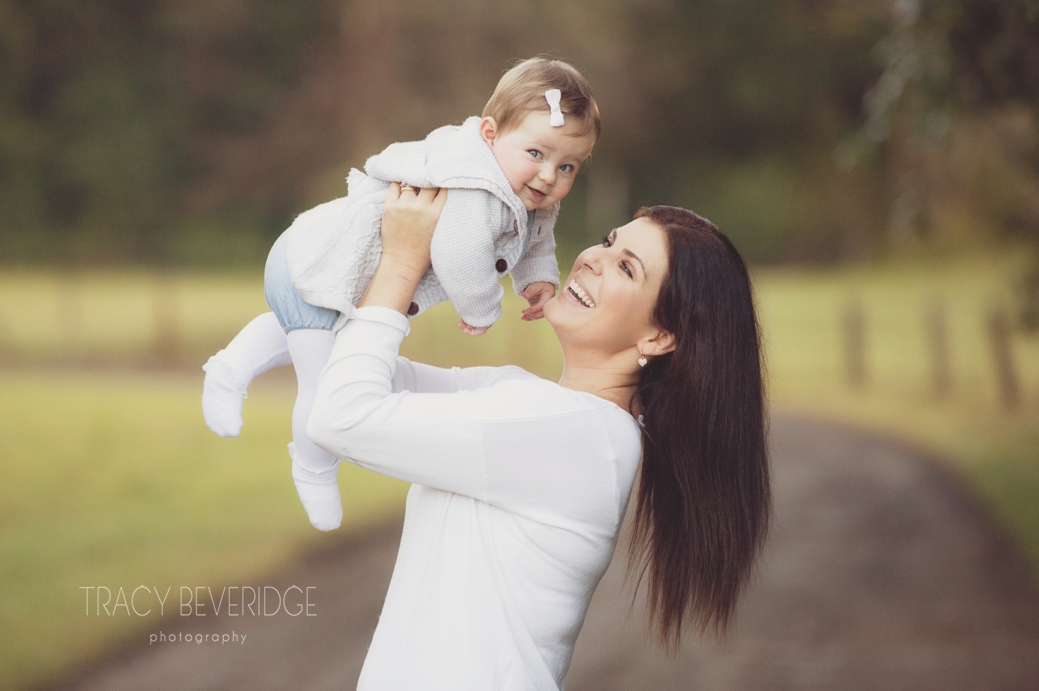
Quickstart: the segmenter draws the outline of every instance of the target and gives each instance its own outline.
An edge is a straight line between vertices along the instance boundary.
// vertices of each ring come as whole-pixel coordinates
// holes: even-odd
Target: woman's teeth
[[[588,307],[593,308],[595,307],[595,303],[587,294],[583,289],[576,281],[572,280],[567,286],[569,291],[583,304]]]

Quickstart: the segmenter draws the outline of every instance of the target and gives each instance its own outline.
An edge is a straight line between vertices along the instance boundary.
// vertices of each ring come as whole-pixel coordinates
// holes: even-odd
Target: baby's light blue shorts
[[[286,333],[298,329],[314,329],[331,330],[340,315],[339,311],[312,305],[304,301],[292,284],[288,272],[286,254],[286,236],[284,232],[276,241],[270,250],[265,267],[264,290],[266,300]]]

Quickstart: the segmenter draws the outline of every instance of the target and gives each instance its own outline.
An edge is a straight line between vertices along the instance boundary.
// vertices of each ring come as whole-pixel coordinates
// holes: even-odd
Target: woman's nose
[[[582,265],[594,274],[598,274],[601,268],[603,259],[602,254],[602,248],[598,247],[593,247],[582,253]]]

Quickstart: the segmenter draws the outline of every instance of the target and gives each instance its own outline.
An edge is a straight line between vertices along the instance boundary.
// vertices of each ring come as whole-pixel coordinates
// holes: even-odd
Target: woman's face
[[[559,294],[545,305],[544,315],[556,332],[565,351],[574,352],[573,348],[593,351],[598,355],[609,357],[631,349],[641,340],[659,331],[653,322],[652,315],[668,265],[667,242],[665,233],[652,221],[646,218],[639,218],[611,232],[604,243],[587,249],[579,255],[568,277],[562,284]]]

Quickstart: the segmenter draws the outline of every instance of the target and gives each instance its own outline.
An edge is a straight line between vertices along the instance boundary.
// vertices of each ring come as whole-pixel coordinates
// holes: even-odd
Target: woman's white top
[[[409,326],[404,315],[383,307],[359,307],[337,335],[331,357],[323,373],[308,430],[317,445],[357,465],[413,483],[408,495],[402,540],[386,599],[358,684],[360,690],[560,690],[592,593],[611,560],[641,454],[640,431],[632,417],[618,406],[591,394],[569,390],[514,367],[443,369],[413,363],[396,355]]]

